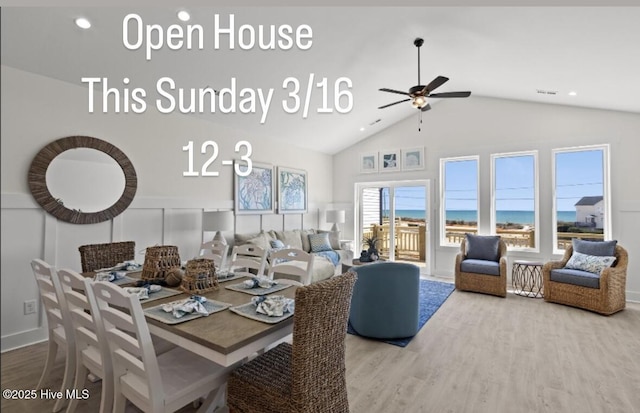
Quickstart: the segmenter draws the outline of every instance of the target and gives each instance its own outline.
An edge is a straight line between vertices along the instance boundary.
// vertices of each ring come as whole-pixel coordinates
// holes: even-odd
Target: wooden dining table
[[[193,352],[231,370],[245,361],[254,353],[264,351],[268,347],[291,334],[293,330],[293,316],[276,323],[267,323],[242,316],[227,309],[177,324],[167,324],[146,315],[147,324],[151,333],[171,343]],[[250,277],[242,277],[218,283],[218,290],[198,294],[210,300],[227,303],[235,306],[249,303],[254,295],[227,289],[226,286],[242,283]],[[229,412],[226,406],[226,384],[211,392],[203,402],[197,413]],[[191,294],[185,292],[181,294],[142,303],[144,309],[170,302],[188,298]],[[291,285],[287,288],[268,295],[280,295],[290,298],[295,298],[296,285]],[[140,272],[132,272],[127,275],[135,279],[139,278]],[[95,272],[82,273],[84,277],[95,278]],[[170,287],[177,290],[181,287]],[[132,285],[126,283],[123,287]]]
[[[292,333],[293,325],[293,316],[277,323],[267,323],[244,317],[226,309],[209,315],[177,324],[167,324],[155,319],[147,317],[149,329],[151,333],[181,347],[194,352],[222,366],[229,367],[245,359],[254,353],[262,350]],[[234,306],[249,303],[254,295],[226,289],[225,285],[239,284],[249,278],[245,277],[220,283],[217,290],[199,294],[211,300],[228,303]],[[143,304],[143,308],[151,307],[173,301],[188,298],[187,293]],[[282,295],[288,298],[294,298],[297,286],[293,285],[269,295]]]
[[[224,367],[228,367],[240,362],[256,352],[262,350],[292,333],[293,325],[293,317],[271,324],[247,318],[226,309],[203,317],[176,324],[167,324],[150,317],[146,317],[150,332],[155,335],[206,358]],[[233,306],[249,303],[254,295],[226,289],[225,286],[237,284],[250,278],[244,277],[220,282],[217,290],[200,294],[208,299],[227,303]],[[192,294],[185,293],[147,302],[142,304],[143,309],[187,298]],[[288,298],[294,298],[297,285],[293,285],[269,295],[282,295]],[[131,278],[139,278],[140,271],[128,273]],[[84,272],[83,276],[91,278],[95,277],[95,272]],[[181,287],[168,287],[176,290]]]

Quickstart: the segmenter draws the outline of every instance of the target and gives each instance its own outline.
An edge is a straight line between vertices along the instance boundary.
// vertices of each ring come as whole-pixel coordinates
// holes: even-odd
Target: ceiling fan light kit
[[[379,89],[380,91],[408,96],[407,98],[388,104],[379,107],[380,110],[404,102],[411,101],[413,107],[420,110],[420,123],[422,122],[421,118],[421,114],[431,108],[428,102],[428,98],[465,98],[471,95],[471,91],[459,92],[448,92],[432,94],[433,91],[449,80],[449,78],[443,76],[439,76],[434,79],[427,85],[422,85],[420,78],[420,48],[424,43],[423,38],[415,38],[414,44],[418,50],[418,85],[412,87],[406,92],[394,89],[384,88]]]

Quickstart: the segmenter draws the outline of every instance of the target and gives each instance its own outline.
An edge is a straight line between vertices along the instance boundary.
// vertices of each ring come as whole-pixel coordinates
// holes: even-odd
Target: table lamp
[[[345,223],[345,210],[326,210],[326,223],[333,223],[331,230],[333,232],[339,232],[338,223]]]
[[[223,244],[228,244],[221,232],[235,229],[234,228],[234,218],[233,211],[203,211],[203,231],[217,231],[212,240],[223,242]]]

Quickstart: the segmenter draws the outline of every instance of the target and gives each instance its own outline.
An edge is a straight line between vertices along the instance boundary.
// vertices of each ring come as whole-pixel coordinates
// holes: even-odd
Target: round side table
[[[512,271],[512,284],[515,294],[532,298],[539,298],[543,297],[542,262],[516,260],[513,262]]]

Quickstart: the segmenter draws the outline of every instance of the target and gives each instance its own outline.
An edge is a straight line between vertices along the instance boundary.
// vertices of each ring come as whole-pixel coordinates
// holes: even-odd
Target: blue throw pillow
[[[500,236],[483,236],[470,234],[466,234],[466,259],[474,259],[490,261],[499,261],[499,254]]]
[[[573,238],[572,243],[574,251],[583,254],[594,256],[615,256],[615,249],[617,244],[617,240],[607,241],[590,241],[578,239]]]
[[[329,233],[321,233],[319,234],[311,234],[308,236],[309,238],[311,248],[311,252],[315,252],[330,251],[332,250],[329,239]]]
[[[270,244],[271,248],[278,249],[280,249],[285,248],[285,244],[280,240],[270,240]]]

